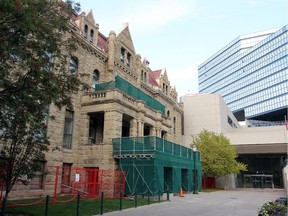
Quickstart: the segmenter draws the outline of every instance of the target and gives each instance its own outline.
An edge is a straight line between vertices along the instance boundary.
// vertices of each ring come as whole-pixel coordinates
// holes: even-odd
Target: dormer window
[[[147,75],[145,74],[147,73],[142,70],[141,71],[141,80],[145,82],[146,82],[146,77]]]
[[[95,30],[91,29],[90,34],[90,42],[93,43],[94,37],[94,31]]]
[[[122,46],[121,50],[120,57],[121,62],[125,63],[124,62],[125,50]]]
[[[88,34],[88,27],[89,26],[85,25],[84,30],[84,37],[87,38]]]

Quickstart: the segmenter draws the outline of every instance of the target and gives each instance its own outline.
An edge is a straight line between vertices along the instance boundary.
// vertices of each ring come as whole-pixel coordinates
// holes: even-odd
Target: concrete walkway
[[[134,208],[108,213],[104,213],[105,216],[155,216],[204,216],[258,216],[258,210],[262,204],[270,200],[274,200],[277,198],[287,196],[284,190],[261,189],[263,190],[255,189],[240,189],[238,190],[226,190],[207,193],[201,192],[197,195],[189,194],[185,194],[185,197],[173,196],[171,201]]]

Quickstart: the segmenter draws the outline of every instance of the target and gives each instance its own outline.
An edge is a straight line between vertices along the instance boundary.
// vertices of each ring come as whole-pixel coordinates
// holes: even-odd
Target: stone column
[[[156,132],[156,128],[154,127],[152,127],[151,130],[151,136],[157,136]]]
[[[106,110],[104,116],[104,132],[103,143],[106,144],[112,144],[112,139],[115,138],[120,138],[122,134],[122,124],[123,114],[120,112],[116,110]]]
[[[83,126],[78,129],[80,129],[79,133],[80,139],[79,137],[80,145],[81,145],[85,144],[84,145],[89,143],[89,139],[88,141],[89,135],[89,127],[90,115],[89,117],[88,113],[82,113],[80,117],[81,119],[80,118],[81,126]]]
[[[138,133],[138,137],[142,137],[144,133],[144,123],[142,119],[138,119],[137,121]]]
[[[97,22],[95,25],[94,37],[93,39],[93,43],[96,47],[98,42],[98,37],[99,25]]]
[[[114,158],[113,157],[113,150],[112,139],[115,138],[121,138],[122,132],[122,122],[123,114],[120,112],[116,110],[106,110],[104,114],[104,127],[103,144],[100,151],[98,155],[100,163],[100,169],[108,169],[112,170],[117,169],[117,164]]]
[[[136,118],[135,120],[134,118],[130,120],[130,136],[133,137],[137,137],[138,134],[137,133],[138,129],[137,131],[137,123]]]
[[[109,35],[109,39],[108,52],[108,73],[110,72],[111,74],[114,70],[114,66],[115,50],[115,43],[116,33],[113,31],[111,31]]]

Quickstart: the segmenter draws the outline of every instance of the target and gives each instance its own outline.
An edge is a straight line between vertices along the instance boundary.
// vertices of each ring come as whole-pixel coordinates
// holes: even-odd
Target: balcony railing
[[[166,155],[170,155],[177,156],[182,158],[193,159],[193,153],[192,149],[174,143],[163,139],[158,137],[150,136],[144,137],[131,137],[115,138],[112,140],[113,144],[113,156],[116,158],[128,158],[139,157],[143,158],[148,157],[154,157],[157,152],[165,153]],[[197,160],[200,158],[197,156]],[[199,155],[199,152],[196,153]]]

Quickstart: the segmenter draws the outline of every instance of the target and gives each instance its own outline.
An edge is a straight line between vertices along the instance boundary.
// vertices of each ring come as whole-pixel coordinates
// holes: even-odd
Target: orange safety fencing
[[[31,180],[29,184],[25,185],[20,182],[14,185],[8,197],[8,205],[24,205],[43,204],[47,195],[49,195],[51,203],[75,201],[79,193],[82,199],[100,199],[102,192],[103,192],[105,198],[120,198],[120,192],[122,192],[122,196],[124,196],[126,177],[125,172],[113,170],[102,170],[95,168],[83,168],[67,166],[46,166],[43,173],[37,173],[35,177]],[[4,183],[0,183],[0,199],[2,202],[5,191]]]

